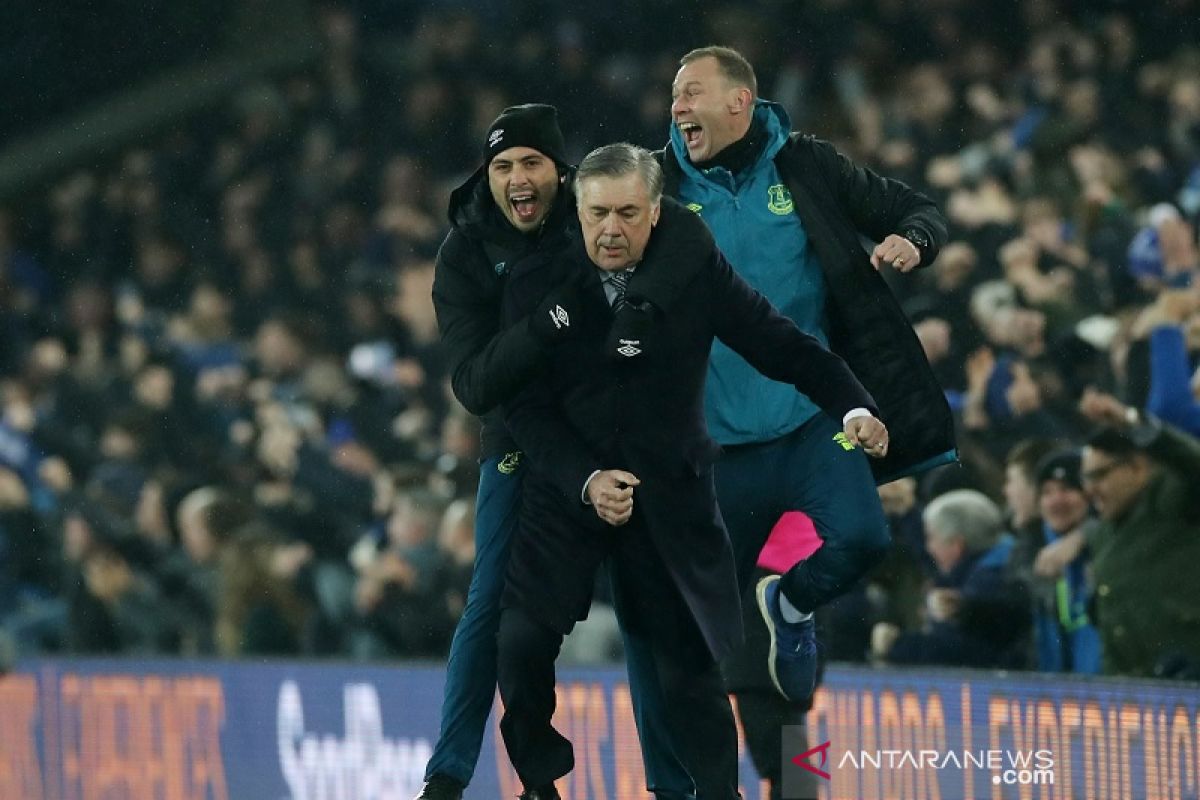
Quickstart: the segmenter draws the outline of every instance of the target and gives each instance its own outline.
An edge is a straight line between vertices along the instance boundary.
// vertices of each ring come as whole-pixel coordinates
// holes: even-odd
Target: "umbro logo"
[[[496,129],[489,135],[488,142],[488,147],[493,147],[503,139],[504,129]]]
[[[568,312],[559,305],[557,305],[548,312],[554,325],[558,329],[569,327],[570,322]]]
[[[616,352],[625,357],[633,357],[638,355],[643,351],[636,345],[640,345],[640,340],[619,339],[620,347],[618,347]]]

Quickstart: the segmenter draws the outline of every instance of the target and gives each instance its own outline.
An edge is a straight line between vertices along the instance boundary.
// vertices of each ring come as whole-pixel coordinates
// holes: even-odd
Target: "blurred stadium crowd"
[[[313,66],[231,94],[223,108],[191,118],[106,162],[67,174],[0,213],[0,622],[20,653],[440,657],[446,652],[470,573],[478,427],[449,394],[429,292],[449,191],[478,165],[483,131],[504,106],[527,100],[557,104],[573,155],[621,138],[654,148],[666,141],[670,84],[680,53],[715,41],[740,48],[757,67],[763,95],[785,104],[798,128],[832,140],[852,158],[934,195],[951,220],[951,242],[934,265],[914,276],[889,275],[959,418],[962,464],[881,488],[898,547],[873,577],[825,613],[831,658],[900,660],[944,624],[959,631],[937,655],[944,664],[1071,669],[1039,645],[1039,624],[1067,637],[1097,620],[1087,542],[1065,536],[1091,519],[1078,463],[1061,452],[1136,407],[1200,435],[1200,250],[1200,2],[1179,0],[1155,4],[943,1],[611,4],[575,15],[533,3],[506,17],[486,2],[465,11],[440,2],[408,3],[402,33],[379,40],[359,6],[321,8],[322,53]],[[977,507],[977,532],[927,537],[920,514],[936,496],[976,488],[1004,510],[997,526]],[[1151,616],[1157,581],[1187,581],[1190,566],[1165,544],[1158,556],[1174,569],[1123,583],[1105,603]],[[1001,539],[1014,545],[982,592],[1002,601],[1000,617],[966,613],[963,582]],[[1168,646],[1139,662],[1109,668],[1127,673],[1198,674]],[[1054,498],[1070,507],[1062,538],[1047,535],[1042,517],[1058,519]],[[1200,597],[1182,614],[1200,625]],[[1200,468],[1179,478],[1200,490]]]

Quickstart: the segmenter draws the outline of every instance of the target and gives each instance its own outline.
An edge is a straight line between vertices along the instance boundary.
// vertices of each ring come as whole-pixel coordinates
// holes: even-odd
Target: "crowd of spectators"
[[[1108,520],[1099,471],[1136,467],[1132,430],[1157,417],[1182,430],[1174,448],[1134,441],[1147,471],[1139,491],[1162,493],[1162,471],[1184,486],[1171,533],[1135,563],[1177,563],[1200,524],[1187,505],[1189,441],[1200,432],[1200,245],[1200,2],[1179,0],[1144,8],[1118,3],[936,1],[920,5],[832,0],[760,3],[613,3],[575,15],[529,2],[506,17],[490,4],[408,3],[403,27],[374,31],[369,4],[321,7],[322,52],[312,66],[253,86],[102,163],[63,176],[0,211],[0,632],[23,653],[94,653],[436,657],[445,655],[470,574],[478,425],[449,394],[429,292],[449,191],[478,165],[483,132],[505,105],[531,100],[557,104],[573,156],[620,138],[655,148],[666,141],[670,84],[679,54],[714,41],[738,47],[757,65],[763,95],[785,104],[796,127],[834,141],[848,156],[935,196],[951,221],[951,241],[933,266],[912,276],[889,276],[958,417],[962,463],[881,488],[897,547],[881,569],[827,613],[833,657],[978,665],[1196,676],[1200,630],[1167,631],[1158,651],[1102,662],[1098,641],[1112,642],[1157,590],[1126,578],[1098,584],[1093,566],[1121,564],[1120,543],[1090,534]],[[1172,594],[1185,617],[1200,625],[1200,600]],[[1099,425],[1120,438],[1077,453]]]

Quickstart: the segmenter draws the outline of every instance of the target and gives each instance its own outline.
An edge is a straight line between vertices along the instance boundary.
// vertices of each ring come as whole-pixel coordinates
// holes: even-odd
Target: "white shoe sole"
[[[780,578],[777,574],[761,578],[756,587],[756,598],[759,609],[770,636],[770,644],[768,660],[768,671],[773,684],[782,697],[791,700],[783,689],[778,678],[776,669],[777,649],[776,625],[769,612],[767,602],[766,591],[771,584],[779,582]]]

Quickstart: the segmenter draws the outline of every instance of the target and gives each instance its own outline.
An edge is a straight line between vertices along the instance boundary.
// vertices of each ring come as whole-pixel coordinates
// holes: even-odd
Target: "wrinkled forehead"
[[[642,178],[636,171],[615,176],[605,175],[588,176],[578,180],[580,207],[633,207],[644,208],[650,206],[649,190]]]

